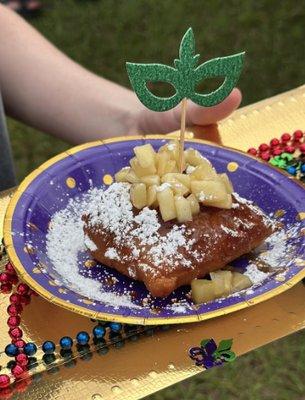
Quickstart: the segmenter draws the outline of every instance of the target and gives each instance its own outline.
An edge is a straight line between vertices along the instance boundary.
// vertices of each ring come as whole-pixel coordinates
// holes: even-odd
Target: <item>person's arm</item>
[[[0,4],[0,89],[2,93],[6,110],[9,115],[29,125],[73,143],[79,143],[106,137],[140,133],[162,133],[174,130],[179,127],[179,108],[163,113],[156,113],[145,109],[132,91],[100,77],[90,72],[69,58],[57,49],[32,27],[17,15]],[[227,116],[240,104],[241,95],[238,89],[234,89],[230,96],[220,105],[206,109],[190,104],[187,117],[187,122],[190,126],[194,124],[203,125],[213,123]]]

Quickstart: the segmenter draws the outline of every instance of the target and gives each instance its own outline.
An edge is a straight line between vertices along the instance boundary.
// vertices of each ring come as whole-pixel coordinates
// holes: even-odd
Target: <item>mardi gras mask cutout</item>
[[[167,65],[159,64],[150,64],[126,63],[128,75],[132,86],[140,101],[148,108],[154,111],[166,111],[178,105],[181,100],[185,98],[189,99],[202,106],[209,107],[219,103],[227,97],[236,85],[243,66],[244,53],[235,54],[230,56],[212,59],[198,66],[199,54],[195,55],[195,41],[192,28],[189,28],[183,37],[180,45],[179,58],[174,61],[175,68]],[[170,84],[175,88],[176,92],[173,96],[165,98],[154,95],[147,87],[147,82],[165,82]],[[223,77],[224,79],[222,85],[212,92],[207,94],[201,94],[196,92],[196,86],[205,79]]]

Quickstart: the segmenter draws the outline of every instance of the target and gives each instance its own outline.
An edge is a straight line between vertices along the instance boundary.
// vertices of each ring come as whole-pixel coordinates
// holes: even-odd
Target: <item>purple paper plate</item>
[[[39,294],[53,303],[91,318],[149,325],[158,324],[193,322],[218,316],[244,308],[265,300],[286,290],[305,276],[305,189],[300,183],[265,163],[260,162],[246,154],[199,140],[187,140],[185,146],[196,148],[213,163],[218,172],[227,172],[233,183],[236,192],[260,206],[266,213],[278,217],[286,228],[293,226],[293,235],[285,239],[290,252],[286,254],[284,273],[281,268],[257,286],[224,299],[220,299],[198,306],[193,305],[188,295],[189,287],[182,287],[166,298],[147,301],[148,292],[141,282],[134,281],[109,268],[94,263],[85,251],[78,253],[77,261],[80,274],[101,286],[104,293],[111,296],[127,296],[130,301],[118,305],[116,302],[97,300],[81,294],[74,286],[66,283],[47,255],[46,246],[48,228],[52,217],[55,213],[65,208],[70,200],[80,198],[89,190],[95,187],[100,188],[111,184],[113,175],[121,168],[127,165],[135,146],[150,142],[156,150],[166,141],[162,135],[151,137],[132,137],[112,139],[87,144],[74,148],[51,159],[28,176],[21,184],[10,202],[4,223],[4,237],[10,259],[23,280]],[[249,265],[249,257],[241,257],[234,265],[242,271]]]

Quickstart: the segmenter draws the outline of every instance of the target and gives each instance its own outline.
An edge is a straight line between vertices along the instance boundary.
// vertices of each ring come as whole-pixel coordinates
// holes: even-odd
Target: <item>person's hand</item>
[[[110,137],[138,134],[161,133],[169,133],[180,128],[180,107],[164,112],[154,112],[147,109],[142,105],[134,92],[126,88],[93,74],[70,59],[39,34],[35,29],[6,7],[2,5],[0,0],[0,38],[6,38],[0,42],[0,84],[6,110],[9,115],[41,131],[51,134],[69,142],[78,144]],[[220,104],[209,108],[204,108],[188,101],[186,122],[188,126],[205,126],[215,123],[231,114],[239,105],[241,101],[241,92],[235,88],[230,95]]]
[[[188,101],[186,122],[187,126],[204,126],[214,124],[230,115],[241,103],[242,96],[239,89],[235,88],[227,98],[221,103],[215,106],[206,108],[198,106],[190,101]],[[180,118],[181,110],[179,106],[171,110],[164,112],[154,112],[150,110],[141,108],[136,121],[136,125],[134,129],[131,133],[143,133],[147,134],[152,133],[166,133],[174,131],[180,128]]]

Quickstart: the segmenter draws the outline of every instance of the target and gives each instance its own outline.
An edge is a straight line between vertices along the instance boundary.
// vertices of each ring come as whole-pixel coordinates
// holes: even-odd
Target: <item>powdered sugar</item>
[[[123,306],[138,308],[138,306],[132,303],[130,296],[127,294],[118,294],[104,291],[102,283],[95,280],[82,276],[79,272],[78,259],[78,255],[86,251],[85,238],[83,229],[84,223],[82,220],[82,216],[88,209],[93,207],[96,202],[94,199],[99,198],[104,194],[103,190],[93,189],[81,198],[71,199],[66,208],[58,212],[53,215],[47,237],[46,246],[47,254],[55,270],[61,277],[62,283],[81,295],[93,300],[101,301],[105,304],[116,308]]]
[[[110,259],[117,260],[119,260],[120,259],[116,249],[111,247],[110,247],[106,250],[105,255],[106,257]]]
[[[236,207],[233,203],[232,208],[238,208],[240,203],[248,206],[252,211],[259,215],[263,217],[264,222],[266,226],[270,226],[274,225],[274,221],[265,214],[259,207],[255,206],[253,202],[240,196],[238,193],[234,192],[233,194],[234,198],[239,202],[234,204],[238,204],[238,207]]]
[[[293,255],[295,247],[295,240],[299,237],[298,233],[300,229],[300,224],[296,223],[288,226],[288,227],[280,229],[276,231],[270,236],[266,239],[264,245],[266,250],[259,253],[256,258],[258,262],[262,262],[270,268],[277,270],[278,269],[286,268],[293,259]]]
[[[255,287],[260,284],[272,274],[276,273],[278,277],[284,277],[285,273],[283,269],[287,271],[289,265],[292,261],[295,248],[294,240],[298,238],[298,233],[300,228],[299,223],[298,223],[287,226],[288,227],[277,230],[264,241],[264,248],[260,250],[258,249],[254,252],[257,252],[254,262],[251,262],[247,267],[245,273],[250,279]],[[262,265],[269,270],[267,272],[261,271],[258,267],[258,265]]]
[[[270,274],[260,271],[256,265],[257,264],[252,263],[248,265],[245,272],[244,271],[244,275],[248,276],[251,281],[254,284],[252,285],[256,285],[264,281],[269,275]]]
[[[230,235],[230,236],[237,237],[239,236],[239,233],[236,231],[222,225],[221,224],[221,229],[226,233]]]
[[[175,258],[179,258],[180,264],[186,266],[190,266],[190,262],[183,257],[178,253],[178,248],[182,247],[190,249],[192,242],[187,240],[185,236],[185,227],[183,226],[178,227],[177,225],[174,225],[171,231],[167,235],[162,237],[159,235],[157,244],[150,249],[148,253],[152,256],[153,261],[155,265],[159,265],[163,264],[168,260],[172,261]]]
[[[171,184],[167,182],[165,182],[159,186],[156,187],[156,191],[159,192],[161,192],[165,190],[166,189],[171,188]]]
[[[130,184],[126,183],[113,183],[106,191],[101,190],[96,195],[96,197],[91,196],[91,201],[88,203],[87,208],[84,212],[85,214],[90,215],[89,225],[93,226],[98,225],[102,220],[104,228],[114,234],[118,238],[122,237],[126,229],[130,228],[133,220],[132,203],[131,205],[129,192],[130,188]]]
[[[234,217],[233,220],[237,225],[239,227],[241,226],[246,228],[249,229],[253,228],[255,224],[254,223],[250,221],[242,220],[240,218],[236,217]],[[237,204],[239,203],[234,203]]]
[[[233,194],[236,200],[241,204],[252,204],[252,202],[240,196],[238,193],[234,192]]]
[[[141,244],[145,244],[152,245],[158,242],[159,237],[158,232],[160,225],[158,221],[157,215],[157,211],[145,207],[138,215],[134,217],[134,221],[138,226],[130,232],[130,235],[140,240]],[[137,250],[135,247],[133,251]]]
[[[191,165],[188,165],[186,169],[186,174],[190,174],[197,168]]]
[[[91,251],[96,251],[97,249],[97,247],[93,241],[86,235],[84,235],[84,243],[87,248]]]
[[[269,248],[269,250],[261,254],[258,258],[263,261],[271,267],[274,268],[279,268],[283,266],[283,261],[285,264],[286,254],[289,254],[289,245],[287,245],[287,233],[283,230],[278,231],[273,234],[268,238],[267,238],[265,242]]]

